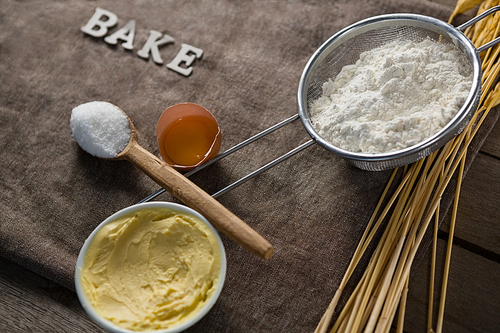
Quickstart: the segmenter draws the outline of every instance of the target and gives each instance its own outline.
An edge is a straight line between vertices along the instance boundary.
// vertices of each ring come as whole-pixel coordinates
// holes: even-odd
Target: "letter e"
[[[96,8],[94,15],[90,19],[85,26],[81,28],[81,31],[91,36],[96,37],[102,37],[106,35],[108,31],[108,29],[116,24],[118,19],[115,14],[106,10],[100,8]],[[107,17],[107,20],[102,20],[103,17]]]
[[[203,50],[186,44],[181,44],[181,48],[176,56],[170,63],[166,65],[166,67],[176,72],[185,76],[189,76],[192,71],[192,67],[189,67],[193,62],[196,59],[202,58]],[[186,68],[180,66],[184,61]],[[193,53],[195,54],[188,54]]]

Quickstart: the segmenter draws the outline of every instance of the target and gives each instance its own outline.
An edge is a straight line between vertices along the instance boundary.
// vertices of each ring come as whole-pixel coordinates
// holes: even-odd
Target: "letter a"
[[[97,7],[94,14],[84,27],[81,28],[81,31],[91,36],[96,37],[102,37],[106,35],[108,31],[108,29],[116,24],[118,19],[115,14],[106,10]],[[103,16],[108,18],[106,20],[102,20]]]
[[[116,45],[119,39],[125,41],[122,44],[123,48],[129,50],[133,50],[133,45],[135,33],[135,21],[131,19],[127,24],[117,31],[110,35],[104,38],[105,42],[112,45]]]

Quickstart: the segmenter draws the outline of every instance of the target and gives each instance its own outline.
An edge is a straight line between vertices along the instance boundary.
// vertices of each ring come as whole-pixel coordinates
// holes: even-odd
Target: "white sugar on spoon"
[[[82,104],[76,107],[72,110],[70,122],[73,136],[79,145],[86,151],[92,155],[102,158],[115,158],[126,147],[130,140],[131,132],[129,122],[126,115],[117,107],[111,103],[95,101]]]
[[[166,190],[190,207],[198,211],[208,219],[218,229],[239,244],[251,252],[267,259],[273,254],[273,246],[253,229],[228,210],[224,206],[170,166],[165,162],[149,152],[139,145],[137,133],[131,120],[121,109],[111,103],[103,102],[89,102],[81,105],[73,109],[70,120],[73,136],[82,149],[97,157],[117,160],[124,159],[130,161]]]

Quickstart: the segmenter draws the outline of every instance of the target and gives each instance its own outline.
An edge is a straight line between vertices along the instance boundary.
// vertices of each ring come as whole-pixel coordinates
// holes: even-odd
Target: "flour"
[[[335,146],[348,151],[376,154],[398,150],[414,145],[435,134],[449,122],[464,103],[472,86],[472,67],[458,48],[426,39],[420,42],[404,41],[394,41],[361,54],[359,59],[355,64],[344,67],[335,79],[324,83],[322,96],[311,104],[310,111],[311,121],[318,134]]]

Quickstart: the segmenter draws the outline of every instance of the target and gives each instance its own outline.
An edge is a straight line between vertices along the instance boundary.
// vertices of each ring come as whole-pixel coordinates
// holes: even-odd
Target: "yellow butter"
[[[84,292],[91,304],[100,315],[121,327],[133,330],[149,331],[174,327],[184,322],[196,314],[206,303],[217,288],[221,266],[221,255],[215,235],[203,222],[193,216],[168,209],[155,208],[136,211],[111,222],[100,229],[88,247],[80,275]]]

